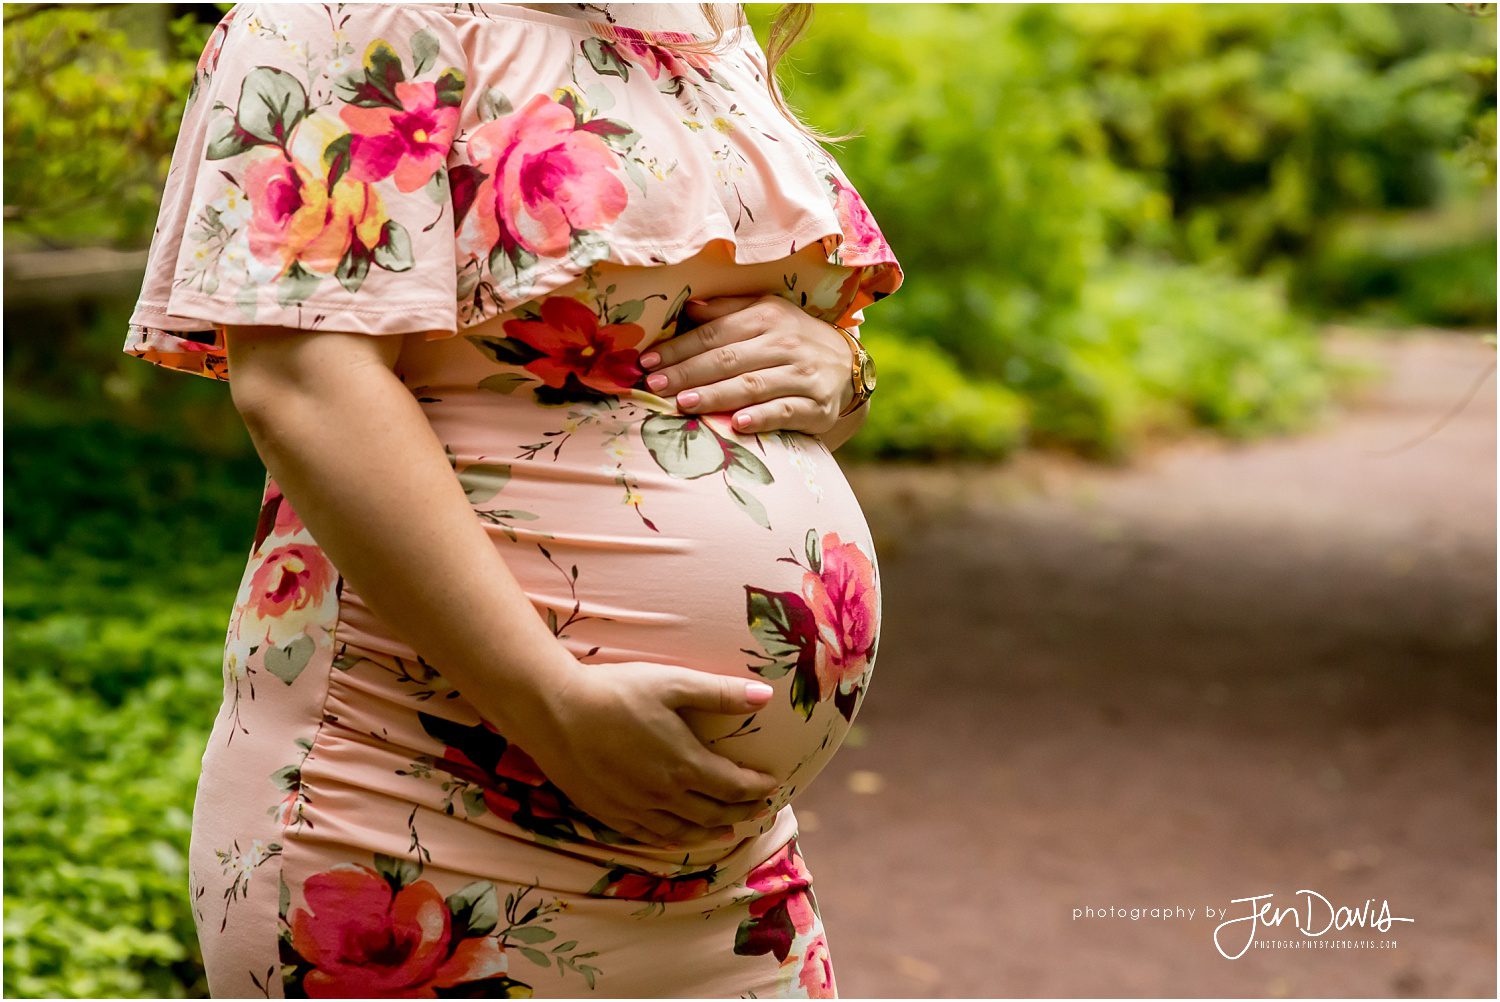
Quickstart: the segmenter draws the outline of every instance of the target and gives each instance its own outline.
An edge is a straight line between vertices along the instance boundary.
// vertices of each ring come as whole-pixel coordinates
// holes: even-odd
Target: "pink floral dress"
[[[190,893],[215,997],[833,997],[832,961],[790,805],[839,747],[871,680],[880,627],[879,573],[868,527],[836,461],[815,435],[734,432],[725,414],[687,415],[645,388],[638,354],[676,332],[686,298],[775,293],[816,317],[858,328],[865,307],[899,288],[903,273],[871,215],[834,160],[781,116],[765,90],[766,58],[747,26],[709,55],[679,55],[658,44],[675,36],[507,4],[235,5],[214,31],[194,78],[125,352],[164,367],[229,381],[223,324],[256,324],[406,337],[396,371],[425,411],[480,521],[556,637],[583,662],[656,661],[771,682],[773,702],[745,718],[686,714],[710,748],[784,779],[767,820],[740,826],[738,840],[669,851],[640,844],[589,817],[371,610],[331,563],[270,476],[225,641],[223,703],[207,746],[194,810]]]

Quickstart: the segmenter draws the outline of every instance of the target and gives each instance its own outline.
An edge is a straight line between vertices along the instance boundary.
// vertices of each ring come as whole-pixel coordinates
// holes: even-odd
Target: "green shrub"
[[[1319,251],[1295,277],[1304,286],[1299,298],[1317,303],[1322,312],[1336,314],[1359,313],[1369,319],[1390,324],[1437,324],[1468,327],[1493,327],[1497,303],[1494,207],[1492,201],[1483,211],[1416,214],[1372,214],[1346,219],[1328,235]]]
[[[879,359],[879,385],[867,418],[859,433],[838,454],[860,458],[892,457],[991,458],[1007,454],[1023,443],[1026,425],[1026,406],[1018,396],[1001,385],[965,377],[945,353],[930,344],[872,330],[865,337],[871,353]]]
[[[7,997],[207,997],[189,904],[186,862],[193,795],[207,736],[222,690],[213,632],[206,621],[200,635],[159,642],[155,674],[114,705],[39,671],[13,670],[14,655],[6,657],[4,763],[6,813],[5,846],[4,990]],[[53,657],[62,662],[80,652],[79,638],[59,635]]]

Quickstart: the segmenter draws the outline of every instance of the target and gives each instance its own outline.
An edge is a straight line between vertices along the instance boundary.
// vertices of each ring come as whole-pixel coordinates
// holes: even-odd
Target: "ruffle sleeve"
[[[429,331],[431,337],[454,333],[456,285],[454,232],[447,166],[465,90],[464,52],[449,21],[420,15],[399,5],[236,4],[216,26],[197,65],[164,189],[139,300],[129,321],[125,352],[159,365],[217,379],[228,379],[224,324],[265,325],[383,335]]]
[[[766,91],[766,60],[748,24],[731,30],[715,52],[684,55],[662,44],[695,36],[604,26],[515,4],[236,4],[217,26],[199,61],[164,190],[141,295],[129,323],[126,353],[175,370],[228,380],[224,325],[271,325],[305,330],[446,337],[487,323],[574,281],[600,261],[642,268],[677,264],[718,242],[742,265],[784,260],[818,244],[838,294],[817,304],[817,315],[857,329],[867,307],[901,286],[902,270],[870,211],[833,157],[781,116]]]

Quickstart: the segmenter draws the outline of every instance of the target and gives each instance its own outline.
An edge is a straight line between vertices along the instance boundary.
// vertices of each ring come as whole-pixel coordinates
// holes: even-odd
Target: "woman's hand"
[[[676,395],[677,409],[689,413],[733,412],[733,428],[748,433],[785,429],[822,436],[840,422],[839,413],[853,398],[850,348],[844,337],[830,324],[812,317],[778,294],[758,296],[727,296],[708,299],[703,305],[688,299],[683,312],[700,325],[643,352],[639,363],[648,371],[647,387],[660,396]]]
[[[771,695],[771,687],[761,683],[688,668],[648,662],[578,664],[557,688],[544,694],[541,713],[528,714],[523,733],[514,736],[542,770],[583,812],[640,841],[672,848],[680,844],[732,839],[734,825],[769,814],[768,800],[781,784],[777,778],[739,765],[704,746],[677,711],[683,707],[742,716],[762,708]]]

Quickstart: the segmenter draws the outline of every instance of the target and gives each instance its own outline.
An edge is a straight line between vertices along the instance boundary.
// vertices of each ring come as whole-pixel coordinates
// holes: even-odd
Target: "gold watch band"
[[[851,383],[854,390],[854,394],[848,406],[839,412],[838,417],[842,418],[851,414],[866,402],[870,395],[865,389],[862,377],[862,358],[867,352],[860,340],[842,325],[832,324],[844,337],[849,344],[851,351]]]

